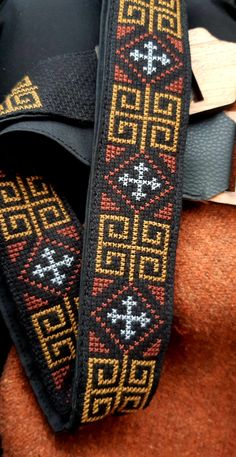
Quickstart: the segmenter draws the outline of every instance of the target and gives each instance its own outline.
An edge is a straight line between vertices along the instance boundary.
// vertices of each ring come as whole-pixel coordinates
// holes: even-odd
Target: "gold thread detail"
[[[82,419],[82,423],[93,422],[101,419],[109,414],[113,414],[115,411],[124,412],[130,412],[136,409],[144,408],[148,400],[153,385],[156,362],[155,360],[132,360],[130,365],[127,354],[122,360],[97,358],[90,358],[88,362],[88,377]]]
[[[108,215],[100,215],[99,234],[96,264],[96,273],[103,274],[113,277],[115,276],[122,277],[125,273],[127,267],[128,271],[129,282],[133,282],[136,277],[154,282],[164,282],[166,278],[168,250],[170,235],[170,226],[167,224],[163,224],[155,221],[141,220],[139,215],[135,215],[134,220],[124,216]],[[152,266],[153,274],[147,273],[147,266]]]
[[[7,96],[2,104],[0,104],[0,116],[3,116],[24,110],[30,110],[42,108],[42,104],[38,92],[38,87],[35,85],[33,85],[29,77],[25,76],[22,81],[21,81],[12,89],[11,93]]]

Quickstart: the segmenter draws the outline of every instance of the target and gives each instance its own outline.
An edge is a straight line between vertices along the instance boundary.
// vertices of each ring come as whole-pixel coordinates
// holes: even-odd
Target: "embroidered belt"
[[[147,406],[157,388],[164,355],[169,338],[172,316],[174,266],[181,206],[183,162],[190,93],[190,64],[184,2],[180,0],[103,0],[98,70],[94,146],[84,230],[66,200],[42,177],[3,169],[0,178],[0,229],[1,263],[8,286],[1,294],[1,307],[2,311],[40,404],[54,430],[58,431],[101,419],[109,414],[124,414]],[[43,101],[39,86],[32,85],[32,81],[26,77],[23,85],[16,87],[0,108],[0,116],[4,122],[13,114],[9,108],[14,107],[14,115],[42,109]]]

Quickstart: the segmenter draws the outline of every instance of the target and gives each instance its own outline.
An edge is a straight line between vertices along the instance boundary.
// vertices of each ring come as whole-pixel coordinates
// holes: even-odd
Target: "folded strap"
[[[1,264],[11,295],[6,292],[6,287],[1,283],[0,294],[0,307],[33,388],[41,406],[55,430],[63,429],[71,415],[71,399],[75,367],[76,346],[78,319],[79,288],[82,248],[82,228],[69,205],[55,190],[46,179],[40,176],[24,174],[17,175],[2,169],[0,177],[0,236]]]
[[[0,106],[0,122],[6,121],[19,116],[24,116],[31,117],[37,115],[44,115],[81,121],[94,122],[95,100],[94,95],[96,87],[96,78],[97,58],[94,50],[78,53],[73,53],[46,59],[33,68],[29,72],[13,89]]]
[[[54,430],[71,429],[76,424],[85,424],[101,419],[109,414],[123,414],[148,406],[157,386],[164,355],[169,338],[172,315],[174,263],[181,207],[183,157],[190,96],[190,65],[184,3],[180,0],[104,0],[103,5],[97,86],[96,131],[84,237],[80,225],[69,206],[43,178],[35,176],[16,175],[3,170],[0,182],[0,239],[3,269],[13,297],[6,302],[2,296],[1,306],[37,397]]]

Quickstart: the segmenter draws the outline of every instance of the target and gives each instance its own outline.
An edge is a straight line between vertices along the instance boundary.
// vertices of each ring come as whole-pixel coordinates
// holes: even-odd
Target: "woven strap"
[[[37,115],[71,119],[79,121],[94,122],[94,117],[95,103],[94,98],[96,79],[96,75],[97,59],[95,50],[81,53],[74,53],[62,55],[47,59],[39,63],[15,86],[2,104],[0,104],[0,123],[9,121],[13,118],[21,116],[33,117]]]
[[[181,206],[182,178],[182,165],[189,107],[190,83],[190,64],[183,0],[112,0],[104,3],[103,10],[104,21],[101,27],[106,38],[99,54],[100,75],[104,72],[105,79],[98,81],[101,96],[98,102],[97,134],[93,159],[84,245],[85,255],[82,264],[79,317],[79,328],[76,391],[77,414],[80,422],[84,423],[96,421],[111,413],[127,413],[147,406],[157,386],[164,353],[169,338],[172,315],[174,264]]]
[[[83,248],[81,242],[83,235],[80,224],[65,200],[41,177],[2,171],[0,182],[0,228],[1,262],[11,296],[5,287],[1,290],[0,305],[38,400],[54,430],[69,429],[75,425],[92,422],[114,413],[127,413],[147,406],[157,387],[164,354],[169,338],[172,314],[174,264],[181,206],[182,180],[182,165],[189,105],[190,83],[190,64],[183,2],[179,0],[103,0],[103,6],[99,60],[95,147],[91,172]]]

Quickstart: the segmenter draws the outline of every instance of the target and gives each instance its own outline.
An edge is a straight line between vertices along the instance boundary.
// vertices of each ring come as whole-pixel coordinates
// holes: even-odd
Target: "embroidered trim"
[[[113,413],[127,413],[147,406],[158,384],[163,357],[168,341],[172,316],[173,279],[175,254],[181,205],[182,159],[185,142],[190,90],[190,68],[184,10],[181,0],[110,0],[108,13],[105,61],[100,63],[105,70],[103,97],[100,106],[97,146],[93,163],[80,288],[81,251],[81,227],[69,206],[42,177],[34,176],[16,176],[2,170],[0,177],[0,227],[1,263],[15,302],[0,304],[39,401],[51,424],[55,430],[69,429],[77,423],[93,422]],[[12,92],[0,109],[6,114],[41,103],[36,88],[27,77]]]
[[[189,99],[189,66],[186,28],[181,0],[121,0],[110,4],[110,27],[105,41],[110,44],[106,50],[107,59],[102,68],[110,68],[110,75],[103,89],[104,99],[100,114],[98,145],[92,171],[93,185],[89,203],[90,210],[87,223],[86,257],[83,261],[80,297],[81,301],[79,319],[83,334],[79,339],[78,379],[76,385],[86,389],[85,396],[80,395],[77,402],[78,415],[82,423],[95,421],[109,414],[129,412],[147,406],[157,386],[162,362],[170,331],[172,311],[173,273],[176,240],[181,201],[181,173],[180,166],[184,147]],[[85,359],[88,365],[87,373]]]
[[[95,100],[97,59],[95,50],[78,53],[70,53],[53,57],[39,62],[36,66],[29,70],[28,74],[15,86],[0,106],[0,124],[10,120],[17,115],[34,117],[42,114],[81,121],[87,121],[94,122]]]
[[[24,110],[31,110],[43,107],[42,106],[41,101],[38,92],[38,87],[35,85],[33,85],[29,77],[27,75],[20,83],[19,82],[6,98],[4,102],[0,106],[0,116],[4,116],[10,114]]]
[[[2,171],[0,177],[0,233],[1,263],[14,299],[14,309],[10,310],[10,304],[0,303],[17,347],[24,359],[27,372],[43,408],[47,412],[49,407],[64,421],[68,421],[71,414],[71,393],[73,382],[76,353],[76,345],[78,322],[79,285],[81,262],[81,228],[79,223],[68,206],[57,194],[50,184],[39,176],[16,176]]]

